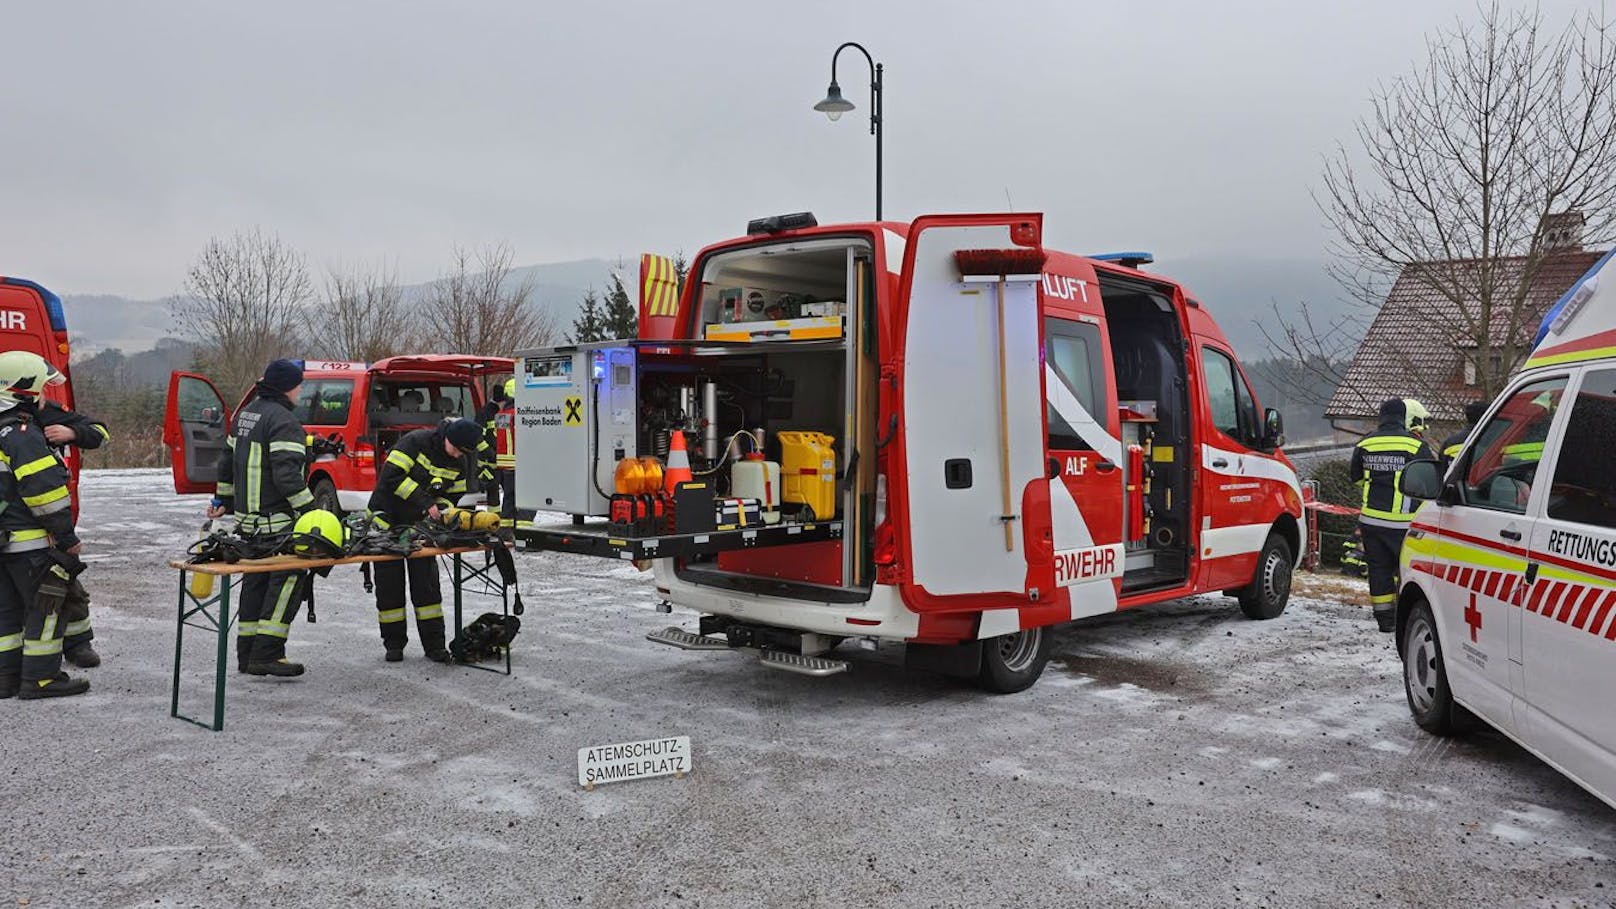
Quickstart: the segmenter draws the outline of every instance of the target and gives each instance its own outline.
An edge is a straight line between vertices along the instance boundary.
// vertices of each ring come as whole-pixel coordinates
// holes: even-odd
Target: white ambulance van
[[[1429,500],[1418,510],[1403,549],[1397,630],[1408,702],[1417,724],[1440,736],[1461,731],[1476,717],[1499,730],[1601,798],[1616,807],[1616,713],[1608,700],[1616,689],[1616,376],[1616,269],[1601,275],[1612,258],[1608,254],[1549,311],[1524,369],[1497,398],[1443,478],[1434,462],[1417,462],[1404,472],[1400,485],[1406,495]]]

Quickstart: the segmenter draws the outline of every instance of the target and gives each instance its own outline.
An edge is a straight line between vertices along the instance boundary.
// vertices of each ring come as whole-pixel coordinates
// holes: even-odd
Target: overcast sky
[[[1409,70],[1429,30],[1476,13],[1471,0],[1032,2],[539,2],[535,0],[190,2],[17,2],[0,10],[0,205],[0,273],[34,278],[63,293],[172,294],[207,238],[260,225],[305,252],[316,269],[346,261],[387,259],[411,283],[438,275],[452,245],[509,241],[519,264],[697,248],[740,232],[751,217],[810,208],[822,222],[867,219],[873,214],[873,141],[867,131],[868,67],[852,50],[841,56],[840,83],[859,109],[833,124],[810,107],[825,94],[831,53],[841,40],[862,41],[886,68],[886,216],[897,220],[939,211],[1016,209],[1044,211],[1050,244],[1075,251],[1150,248],[1162,259],[1230,253],[1322,258],[1325,235],[1311,197],[1323,152],[1349,135],[1375,83]],[[1582,3],[1541,2],[1555,27]]]

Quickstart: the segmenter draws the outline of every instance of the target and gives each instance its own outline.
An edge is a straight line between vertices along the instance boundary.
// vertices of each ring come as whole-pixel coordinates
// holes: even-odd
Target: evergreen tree
[[[606,322],[600,298],[591,287],[581,302],[578,316],[574,320],[569,338],[571,343],[584,343],[602,340],[612,336],[605,330]]]
[[[611,277],[611,284],[604,298],[604,311],[602,321],[603,339],[632,339],[638,337],[638,308],[626,289],[620,271],[614,271]]]

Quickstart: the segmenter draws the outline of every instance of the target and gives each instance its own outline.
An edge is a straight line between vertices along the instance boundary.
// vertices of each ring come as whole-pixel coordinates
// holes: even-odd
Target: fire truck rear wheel
[[[314,502],[314,508],[327,510],[340,517],[343,513],[334,483],[329,478],[321,477],[311,484],[310,489]]]
[[[1275,618],[1282,614],[1288,603],[1294,562],[1289,544],[1282,536],[1270,533],[1260,554],[1251,583],[1237,593],[1241,609],[1248,618],[1263,620]]]
[[[1413,604],[1405,621],[1399,650],[1404,664],[1405,695],[1413,718],[1422,729],[1439,736],[1451,736],[1469,731],[1474,725],[1474,716],[1453,700],[1446,673],[1442,650],[1429,604],[1421,600]]]
[[[1041,675],[1049,659],[1052,637],[1047,627],[1039,627],[984,640],[978,684],[987,691],[1004,694],[1019,692],[1031,687]]]

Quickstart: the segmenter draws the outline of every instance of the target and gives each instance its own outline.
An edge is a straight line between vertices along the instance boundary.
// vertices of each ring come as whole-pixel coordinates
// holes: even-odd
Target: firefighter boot
[[[256,660],[247,664],[245,671],[248,675],[287,677],[294,677],[304,674],[305,668],[302,664],[290,661],[282,657],[274,660]]]
[[[15,674],[9,674],[5,675],[0,675],[0,699],[7,699],[17,695],[20,687],[20,677]]]
[[[1391,633],[1395,631],[1395,616],[1396,612],[1394,604],[1376,604],[1373,609],[1374,617],[1380,632]]]
[[[64,652],[65,660],[80,668],[95,668],[101,664],[101,658],[90,643],[85,643]]]
[[[31,680],[21,684],[18,696],[21,700],[39,699],[71,696],[84,693],[90,689],[90,681],[83,679],[72,679],[63,671],[51,677],[35,681]]]
[[[385,662],[401,662],[403,659],[403,648],[398,649],[388,648],[385,653]]]

